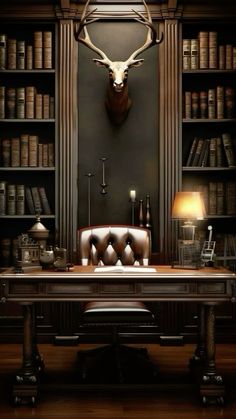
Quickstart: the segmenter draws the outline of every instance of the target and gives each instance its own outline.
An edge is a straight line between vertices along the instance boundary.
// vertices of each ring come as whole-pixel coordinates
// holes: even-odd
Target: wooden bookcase
[[[57,136],[55,103],[57,94],[56,83],[56,60],[55,56],[56,34],[54,23],[32,22],[20,20],[16,22],[10,21],[1,25],[1,34],[6,34],[6,66],[0,70],[0,85],[5,87],[5,117],[0,119],[1,158],[0,175],[0,180],[7,184],[24,185],[24,191],[28,188],[44,186],[51,210],[49,214],[45,214],[43,208],[40,215],[42,222],[50,232],[48,243],[54,244],[57,219],[56,184],[56,151],[57,147],[56,140]],[[30,212],[25,193],[24,195],[25,209],[20,216],[16,209],[15,214],[10,214],[6,204],[5,214],[0,215],[1,243],[0,249],[1,255],[1,266],[11,265],[15,257],[13,244],[18,235],[25,233],[31,228],[35,221],[35,214]],[[22,138],[22,135],[37,136],[40,147],[44,149],[44,163],[39,161],[39,148],[37,144],[36,157],[37,161],[35,166],[24,165],[15,166],[4,162],[3,149],[3,140],[8,139],[10,146],[10,161],[12,157],[12,138]],[[23,103],[25,110],[25,118],[20,118],[16,110],[14,115],[9,118],[9,107],[7,103],[7,92],[9,88],[15,88],[16,93],[21,86],[25,92],[25,104]],[[35,87],[34,98],[35,103],[37,94],[41,95],[42,101],[50,94],[51,105],[50,112],[42,108],[42,117],[36,113],[36,103],[33,104],[31,117],[27,117],[26,108],[26,86],[31,86]],[[36,49],[34,43],[34,32],[40,32],[42,36],[42,68],[37,68],[36,60]],[[9,68],[8,45],[8,39],[16,39],[16,68]],[[45,64],[44,51],[44,35],[48,31],[52,37],[52,50],[48,52],[51,57],[51,64]],[[18,48],[19,41],[25,41],[25,55],[25,62],[21,66],[18,61],[19,57]],[[33,49],[32,60],[32,69],[27,63],[27,48],[30,44]],[[51,162],[47,164],[48,146],[49,142],[53,151]],[[30,155],[30,150],[28,146],[28,155]],[[22,149],[20,146],[20,158]],[[17,99],[15,105],[17,109]],[[36,208],[35,213],[39,211]]]
[[[226,21],[224,23],[217,21],[211,22],[197,21],[193,23],[184,23],[182,27],[182,43],[186,39],[198,39],[198,65],[194,68],[194,61],[186,61],[186,55],[183,55],[182,82],[183,107],[182,114],[182,190],[199,190],[203,192],[207,213],[207,220],[199,225],[198,231],[200,240],[208,240],[207,225],[213,225],[213,240],[216,240],[216,257],[220,264],[229,265],[235,269],[236,255],[236,229],[235,224],[236,210],[236,170],[235,161],[229,166],[227,160],[222,138],[225,133],[231,136],[234,156],[236,156],[236,64],[233,65],[233,58],[231,58],[231,68],[226,64],[219,63],[222,45],[227,49],[227,45],[231,45],[231,52],[236,44],[236,38],[233,30],[234,24]],[[207,162],[202,166],[201,160],[194,164],[187,164],[194,138],[203,140],[199,149],[203,149],[207,141],[208,155]],[[200,50],[199,33],[207,34],[216,33],[216,41],[212,49],[208,48],[208,62],[204,63],[204,50]],[[232,88],[234,93],[232,110],[227,110],[226,93],[228,88]],[[212,89],[215,95],[214,112],[212,116],[209,112],[209,101],[211,107],[210,89]],[[217,94],[219,87],[223,92],[222,104]],[[205,104],[200,98],[201,92],[205,92]],[[191,94],[191,105],[188,104],[189,96]],[[194,94],[197,100],[193,101]],[[193,153],[196,157],[196,148]],[[204,151],[200,152],[203,156]]]

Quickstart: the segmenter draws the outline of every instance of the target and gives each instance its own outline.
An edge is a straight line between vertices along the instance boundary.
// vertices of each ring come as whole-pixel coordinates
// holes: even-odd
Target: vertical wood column
[[[58,187],[58,241],[60,246],[67,248],[68,252],[68,257],[72,262],[76,249],[77,210],[77,178],[78,152],[77,93],[77,70],[76,66],[77,60],[75,57],[77,50],[75,44],[73,32],[73,21],[70,19],[62,19],[59,24],[59,32],[58,89],[58,116],[59,120],[58,145],[58,167],[57,171]]]
[[[180,173],[181,163],[181,141],[180,116],[179,112],[180,108],[180,96],[179,57],[181,53],[179,50],[179,22],[175,19],[166,19],[164,25],[164,40],[160,48],[160,109],[164,110],[160,114],[160,145],[159,154],[160,158],[159,163],[160,195],[159,199],[160,205],[159,209],[160,233],[160,251],[164,263],[170,263],[173,246],[176,240],[176,226],[171,219],[171,210],[175,192],[179,189],[181,181]]]

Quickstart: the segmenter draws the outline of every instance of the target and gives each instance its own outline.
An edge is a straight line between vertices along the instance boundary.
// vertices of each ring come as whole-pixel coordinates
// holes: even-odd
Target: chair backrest
[[[102,225],[83,228],[78,231],[78,249],[79,263],[83,265],[148,265],[151,252],[151,235],[148,229],[133,226],[123,225]]]

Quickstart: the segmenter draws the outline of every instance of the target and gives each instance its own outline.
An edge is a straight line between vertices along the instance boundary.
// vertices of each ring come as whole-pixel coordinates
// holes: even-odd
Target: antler
[[[135,20],[142,24],[144,24],[148,29],[148,31],[145,43],[139,48],[131,54],[127,61],[126,60],[127,65],[130,65],[135,64],[136,60],[135,60],[137,56],[141,54],[142,52],[151,47],[162,42],[163,38],[163,33],[161,34],[161,38],[157,40],[157,32],[153,24],[150,12],[146,3],[145,0],[143,0],[143,3],[147,14],[147,18],[142,14],[132,9],[132,10],[135,14],[139,16],[139,18],[135,18]]]
[[[74,28],[74,34],[76,41],[80,42],[82,43],[93,51],[94,51],[102,58],[102,62],[106,65],[110,65],[112,63],[111,62],[104,52],[93,44],[90,37],[86,26],[100,19],[98,18],[93,18],[87,19],[98,9],[95,9],[89,12],[87,12],[87,8],[90,1],[91,0],[87,0],[87,1],[83,10],[79,24],[78,28],[77,30],[75,25]],[[84,34],[84,38],[80,36],[80,35],[83,30]]]

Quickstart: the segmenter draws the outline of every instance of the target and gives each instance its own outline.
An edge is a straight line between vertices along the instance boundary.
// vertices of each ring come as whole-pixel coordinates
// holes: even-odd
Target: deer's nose
[[[119,82],[121,83],[114,82],[113,85],[114,89],[120,91],[123,87],[124,86],[123,82]]]

